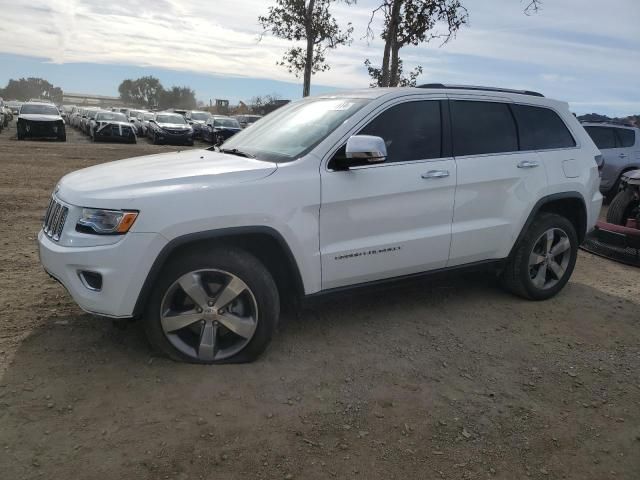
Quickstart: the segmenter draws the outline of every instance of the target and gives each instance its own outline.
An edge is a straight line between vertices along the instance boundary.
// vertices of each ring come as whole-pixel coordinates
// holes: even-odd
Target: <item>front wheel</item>
[[[543,213],[536,218],[531,225],[508,261],[501,278],[502,282],[506,289],[519,296],[532,300],[544,300],[555,296],[567,283],[574,269],[577,257],[578,239],[574,226],[568,219],[559,215],[550,213]]]
[[[173,259],[163,270],[151,294],[144,318],[145,330],[151,344],[158,350],[174,360],[205,364],[250,362],[257,358],[269,344],[275,329],[279,314],[279,300],[278,291],[271,275],[260,261],[246,251],[230,247],[221,247],[212,249],[191,251]]]

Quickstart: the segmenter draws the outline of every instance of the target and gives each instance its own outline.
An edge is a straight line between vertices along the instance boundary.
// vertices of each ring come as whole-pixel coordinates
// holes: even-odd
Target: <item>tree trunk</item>
[[[313,66],[313,61],[315,41],[315,33],[313,27],[313,12],[315,0],[309,0],[309,3],[306,9],[305,29],[306,39],[306,48],[305,65],[303,79],[303,97],[306,97],[310,95],[310,85]]]
[[[393,0],[388,26],[388,30],[386,35],[382,69],[382,87],[386,87],[391,86],[392,79],[391,70],[393,46],[395,45],[397,36],[397,30],[402,4],[404,0]]]
[[[312,38],[307,38],[305,65],[303,81],[303,97],[306,97],[310,95],[310,86],[312,71],[313,62],[314,46],[314,42]]]
[[[391,58],[390,75],[389,87],[397,87],[400,79],[399,70],[399,53],[400,45],[395,38],[391,48]]]

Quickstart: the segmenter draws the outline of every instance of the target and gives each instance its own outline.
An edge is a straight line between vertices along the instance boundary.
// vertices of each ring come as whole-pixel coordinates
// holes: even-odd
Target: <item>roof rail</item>
[[[519,94],[540,97],[544,97],[544,95],[538,92],[527,90],[519,90],[502,88],[477,86],[471,85],[447,85],[440,83],[431,83],[420,85],[416,88],[433,89],[444,89],[467,90],[481,91],[498,92]]]
[[[581,124],[582,123],[606,124],[619,126],[632,127],[636,127],[635,125],[630,122],[626,121],[615,120],[611,119],[613,120],[579,120]]]

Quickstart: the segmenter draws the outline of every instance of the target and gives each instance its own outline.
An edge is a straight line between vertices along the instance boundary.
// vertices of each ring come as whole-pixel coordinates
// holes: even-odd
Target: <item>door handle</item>
[[[517,165],[518,168],[534,168],[539,166],[539,162],[535,161],[524,160],[524,161],[519,162]]]
[[[620,153],[619,156],[619,158],[627,158],[628,155],[623,153]]]
[[[424,180],[425,179],[444,178],[449,176],[449,171],[447,170],[431,170],[427,172],[422,174],[421,176]]]

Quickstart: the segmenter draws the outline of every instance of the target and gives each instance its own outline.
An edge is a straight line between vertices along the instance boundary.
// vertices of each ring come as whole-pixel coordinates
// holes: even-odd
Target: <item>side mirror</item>
[[[357,164],[363,161],[370,163],[376,163],[385,162],[387,155],[386,144],[381,137],[366,135],[354,135],[349,138],[346,145],[346,152],[347,164],[353,163]]]

